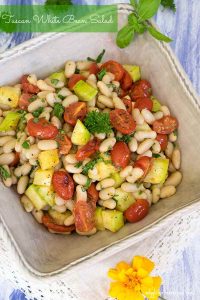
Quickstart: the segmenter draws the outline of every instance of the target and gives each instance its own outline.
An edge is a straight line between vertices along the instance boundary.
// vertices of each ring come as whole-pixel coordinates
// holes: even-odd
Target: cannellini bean
[[[164,116],[166,116],[170,115],[170,111],[168,107],[166,106],[161,106],[160,110],[162,111]]]
[[[49,85],[43,80],[38,80],[37,82],[37,86],[40,90],[45,91],[50,91],[55,92],[55,88]]]
[[[57,149],[58,147],[58,145],[56,141],[54,140],[40,140],[37,144],[37,145],[40,151],[41,150],[50,150]]]
[[[87,192],[82,185],[77,185],[76,188],[76,199],[77,203],[79,201],[87,201]]]
[[[77,69],[81,70],[79,71],[84,71],[89,69],[92,63],[93,62],[87,61],[80,61],[76,62],[76,64]]]
[[[160,198],[166,198],[170,197],[176,193],[176,188],[173,186],[172,186],[168,185],[170,186],[165,186],[161,188]]]
[[[134,136],[135,138],[138,142],[142,142],[143,140],[148,138],[151,139],[155,139],[157,135],[158,134],[154,131],[137,131]]]
[[[46,78],[45,81],[47,84],[55,88],[63,88],[65,84],[65,82],[61,80],[57,80],[55,81],[48,78]]]
[[[65,74],[66,78],[70,78],[75,72],[76,68],[76,65],[74,61],[67,61],[65,65]]]
[[[13,139],[13,137],[11,136],[2,136],[4,137],[0,137],[0,146],[2,146],[9,141]]]
[[[159,142],[155,140],[153,145],[152,148],[152,152],[155,153],[160,153],[161,149],[160,143]]]
[[[182,173],[178,171],[177,171],[173,173],[167,178],[167,179],[164,184],[166,186],[170,186],[168,185],[174,186],[175,186],[175,187],[179,185],[182,179]]]
[[[132,137],[129,142],[128,145],[131,152],[136,152],[137,150],[138,145],[137,141],[135,137]]]
[[[64,87],[58,92],[58,97],[59,95],[63,97],[68,97],[66,96],[72,95],[72,93],[68,88]]]
[[[133,171],[133,167],[129,165],[130,166],[125,167],[120,173],[120,177],[125,178],[130,175],[131,175],[132,171]]]
[[[112,187],[115,185],[115,180],[111,178],[107,178],[102,180],[96,185],[96,189],[99,190],[107,188]]]
[[[147,196],[145,192],[142,192],[138,190],[139,191],[134,192],[133,195],[135,199],[142,199],[147,200]]]
[[[133,184],[131,183],[126,182],[122,184],[121,187],[123,191],[128,192],[136,192],[138,189],[137,185],[134,183]]]
[[[40,118],[45,118],[48,122],[50,118],[50,113],[45,111],[40,114]]]
[[[27,78],[28,82],[34,85],[37,85],[37,78],[35,74],[31,74],[27,76]]]
[[[108,133],[107,134],[107,138],[111,138],[115,137],[115,135],[113,131],[112,131]]]
[[[86,103],[87,105],[87,107],[88,109],[92,107],[93,108],[95,108],[96,102],[96,97]]]
[[[80,235],[86,235],[87,236],[95,234],[97,231],[98,230],[94,227],[92,230],[85,232],[81,232],[76,229],[76,232]]]
[[[152,190],[152,201],[153,203],[157,203],[159,201],[160,197],[160,188],[158,187],[153,187]]]
[[[3,167],[7,172],[7,173],[11,176],[5,179],[2,179],[3,182],[6,187],[10,187],[12,184],[12,175],[10,170],[8,166],[9,165],[3,165]]]
[[[88,80],[90,80],[96,83],[97,83],[97,79],[95,75],[94,74],[91,74],[88,76]]]
[[[73,127],[67,123],[66,122],[63,126],[63,131],[64,129],[65,133],[68,133],[73,131]]]
[[[43,211],[42,210],[38,210],[34,209],[32,212],[32,214],[38,223],[42,224],[43,222],[42,223],[42,218],[44,215]]]
[[[62,104],[65,108],[74,103],[78,102],[79,99],[78,98],[76,95],[70,95],[68,96],[63,100]]]
[[[112,83],[116,88],[119,88],[120,86],[120,82],[113,80]]]
[[[165,150],[165,153],[167,157],[171,158],[174,148],[173,144],[170,142],[168,142],[167,147]]]
[[[32,167],[30,163],[25,163],[25,164],[21,166],[21,175],[19,176],[24,175],[28,175],[30,172],[32,168]]]
[[[172,142],[176,142],[177,138],[177,136],[173,131],[170,135],[169,133],[169,141]]]
[[[175,148],[172,154],[172,158],[171,156],[172,162],[174,166],[177,170],[180,169],[181,161],[181,154],[179,149],[177,148]]]
[[[146,183],[146,182],[143,184],[145,188],[149,189],[151,187],[151,183]]]
[[[37,97],[41,99],[45,99],[48,94],[52,92],[49,91],[42,91],[38,93],[37,96]]]
[[[150,139],[147,139],[145,140],[141,143],[139,145],[137,151],[138,154],[142,154],[151,148],[154,143],[154,140]]]
[[[107,74],[103,76],[102,80],[105,84],[109,84],[112,80],[111,76],[106,73]]]
[[[25,116],[25,118],[27,122],[34,117],[33,116],[31,113],[27,113]]]
[[[105,105],[101,103],[100,103],[98,100],[96,104],[99,109],[105,109]]]
[[[58,97],[57,96],[55,93],[51,93],[51,92],[47,94],[46,99],[47,103],[51,106],[53,107],[55,103],[60,103],[61,101],[62,100]]]
[[[70,173],[74,174],[78,174],[82,172],[82,167],[81,165],[78,169],[75,165],[76,164],[68,164],[63,161],[64,166],[67,172],[68,171]]]
[[[4,153],[0,155],[0,165],[5,165],[3,164],[7,165],[10,165],[13,161],[15,157],[15,154],[13,153]]]
[[[147,189],[146,189],[144,193],[145,193],[146,197],[146,199],[148,202],[151,207],[153,197],[152,194],[151,190]]]
[[[155,117],[154,116],[149,110],[145,109],[144,108],[141,112],[142,115],[146,123],[151,124],[155,121]]]
[[[117,109],[122,109],[126,110],[126,107],[122,100],[118,97],[117,93],[113,93],[112,95],[112,99],[114,104],[114,107]]]
[[[114,105],[112,99],[104,95],[99,95],[98,98],[98,103],[100,103],[104,105],[105,107],[103,108],[107,107],[110,108],[114,108]]]
[[[60,120],[55,116],[54,115],[51,119],[51,123],[56,127],[59,129],[60,129],[62,125]]]
[[[137,125],[142,125],[144,122],[144,118],[140,112],[141,111],[137,108],[136,108],[132,110],[132,114],[133,118],[135,121]]]
[[[78,162],[76,158],[76,155],[74,154],[70,154],[66,155],[63,159],[64,159],[66,163],[70,164],[74,164]]]
[[[99,150],[101,152],[106,152],[111,149],[112,149],[116,142],[116,139],[114,138],[109,138],[105,139],[100,145]]]
[[[12,131],[4,131],[0,132],[0,137],[3,136],[15,136],[15,134],[16,134],[14,130],[10,130]]]
[[[68,217],[64,220],[64,225],[67,226],[73,225],[75,222],[74,216],[72,215]]]
[[[74,174],[73,177],[74,181],[78,184],[84,186],[85,186],[88,180],[88,177],[82,174]]]
[[[104,140],[106,138],[106,134],[104,133],[95,133],[95,137],[99,139],[100,140]]]
[[[145,156],[152,157],[153,153],[152,155],[152,151],[149,150],[145,152],[140,155],[138,155],[138,159],[143,156]]]
[[[27,176],[24,176],[20,177],[20,178],[17,185],[17,192],[20,194],[24,194],[25,191],[29,181],[29,177]]]
[[[177,170],[176,169],[171,161],[170,160],[169,166],[168,170],[169,168],[169,172],[173,173]]]
[[[59,206],[55,205],[54,207],[53,205],[53,209],[58,212],[63,213],[67,210],[67,209],[65,205],[61,205]]]
[[[29,198],[25,195],[23,195],[20,200],[20,202],[21,202],[23,206],[26,211],[27,212],[29,213],[33,211],[34,207],[32,203]]]
[[[65,200],[59,196],[57,195],[59,194],[55,194],[55,203],[58,207],[59,206],[65,205],[66,201],[67,200]]]
[[[87,79],[86,82],[94,88],[96,89],[97,88],[97,84],[96,81],[89,79]],[[93,75],[92,73],[91,75]],[[88,78],[89,78],[89,77],[88,76]]]
[[[14,150],[17,140],[15,139],[11,139],[13,140],[10,140],[4,144],[3,148],[3,152],[6,153],[10,153]]]
[[[11,174],[12,182],[13,185],[17,183],[17,181],[18,181],[16,176],[13,174]]]
[[[112,199],[108,199],[108,200],[103,201],[102,206],[109,209],[114,209],[116,206],[116,201]]]
[[[144,172],[141,168],[133,168],[133,169],[130,175],[126,177],[126,180],[130,183],[134,183],[140,178],[143,176]]]
[[[110,108],[106,108],[102,111],[105,113],[110,113],[111,109]]]
[[[45,100],[43,99],[38,99],[34,101],[29,104],[28,109],[29,112],[33,112],[38,109],[38,108],[47,106],[47,104]]]
[[[67,200],[65,204],[65,206],[66,206],[68,210],[73,211],[74,205],[75,205],[75,201],[70,199],[71,200]]]
[[[38,148],[37,144],[33,144],[35,145],[31,145],[29,149],[24,149],[24,153],[26,158],[28,159],[37,158],[40,152],[39,148]]]
[[[164,115],[163,112],[159,111],[153,114],[155,119],[155,120],[159,120],[159,119],[163,118]]]
[[[112,92],[110,90],[107,85],[103,82],[102,81],[98,81],[97,84],[97,86],[102,94],[108,97],[111,97]]]
[[[102,189],[99,193],[99,198],[102,200],[107,200],[111,198],[115,195],[115,188],[113,187],[107,187],[109,188]]]
[[[99,112],[99,109],[96,107],[88,107],[88,112],[95,111]]]
[[[29,162],[32,166],[37,166],[37,159],[35,158],[31,158],[30,157]]]

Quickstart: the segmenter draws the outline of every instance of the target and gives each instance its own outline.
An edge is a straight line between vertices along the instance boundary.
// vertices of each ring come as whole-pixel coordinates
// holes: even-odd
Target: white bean
[[[114,108],[114,105],[112,99],[104,95],[99,95],[98,98],[98,103],[103,104],[104,106],[103,108],[107,107],[110,108]]]
[[[102,80],[105,84],[109,84],[112,80],[111,76],[107,74],[103,76]]]
[[[17,177],[13,174],[11,174],[12,182],[13,185],[17,183]]]
[[[25,163],[25,164],[21,166],[21,175],[19,176],[24,175],[28,175],[30,172],[32,168],[31,164],[29,163]]]
[[[158,187],[153,187],[152,190],[152,201],[153,203],[157,203],[159,201],[160,197],[160,188]]]
[[[133,171],[133,167],[129,165],[130,166],[125,167],[120,173],[120,177],[125,178],[130,175],[131,175],[132,171]]]
[[[133,168],[133,169],[130,175],[126,177],[126,180],[130,183],[134,183],[143,176],[144,172],[141,168]]]
[[[74,181],[78,184],[84,186],[85,186],[88,180],[88,177],[82,174],[74,174],[73,177]]]
[[[165,186],[161,188],[160,198],[166,198],[170,197],[176,193],[176,188],[173,186],[172,186],[168,185],[170,186]]]
[[[143,140],[148,138],[151,139],[155,139],[157,135],[158,134],[154,131],[137,131],[134,136],[135,138],[138,142],[142,142]]]
[[[70,173],[74,174],[78,174],[82,172],[82,167],[81,165],[78,169],[75,165],[76,164],[68,164],[63,162],[64,165],[67,172],[68,171]]]
[[[88,109],[92,107],[93,108],[97,108],[95,107],[96,103],[96,97],[86,103],[87,105],[87,107]]]
[[[116,88],[119,88],[120,86],[120,82],[113,80],[112,83]]]
[[[28,109],[29,112],[34,112],[36,110],[41,107],[45,107],[47,104],[45,100],[43,99],[38,99],[29,104]]]
[[[25,116],[25,118],[27,122],[34,117],[33,116],[31,113],[27,113]]]
[[[59,95],[63,97],[68,97],[66,96],[72,95],[72,93],[68,88],[64,87],[58,92],[58,98],[59,96]]]
[[[141,143],[140,144],[138,147],[137,152],[138,154],[142,154],[151,148],[154,143],[154,140],[150,139],[147,139],[145,140]]]
[[[27,176],[24,176],[20,177],[20,178],[17,185],[17,192],[20,194],[24,194],[25,191],[29,181],[29,177]]]
[[[21,202],[23,206],[26,211],[27,212],[29,213],[33,211],[34,207],[32,203],[29,198],[25,195],[23,195],[20,200],[20,202]]]
[[[40,118],[45,118],[48,122],[50,118],[50,113],[45,111],[40,114]]]
[[[141,111],[137,108],[136,108],[132,110],[132,114],[133,118],[135,121],[137,125],[142,125],[144,122],[144,118],[140,112]]]
[[[99,139],[100,140],[104,140],[106,138],[106,134],[104,133],[95,133],[95,137]]]
[[[58,207],[59,206],[65,205],[66,200],[65,200],[56,194],[55,195],[55,203]]]
[[[155,120],[159,120],[159,119],[163,118],[164,115],[163,112],[159,111],[153,114],[155,119]]]
[[[133,183],[134,184],[126,182],[122,184],[121,187],[123,191],[128,192],[136,192],[138,189],[137,185]]]
[[[37,96],[37,97],[41,99],[45,99],[48,94],[52,92],[49,91],[42,91],[38,93]]]
[[[93,80],[87,79],[86,82],[94,88],[96,89],[97,87],[97,85],[95,81]],[[92,73],[90,76],[93,75]],[[88,78],[89,78],[89,77],[88,76]]]
[[[116,201],[112,199],[107,199],[109,200],[106,200],[102,202],[102,206],[109,209],[115,209],[116,205]]]
[[[75,222],[74,216],[72,215],[68,217],[64,220],[64,225],[67,226],[73,225]]]
[[[56,103],[60,103],[61,101],[62,100],[58,97],[57,96],[55,93],[48,93],[46,97],[46,100],[49,105],[53,107],[55,104]]]
[[[159,142],[155,140],[153,145],[152,148],[152,152],[155,153],[160,153],[161,149],[160,143]]]
[[[76,65],[74,61],[67,61],[65,65],[65,74],[66,78],[70,78],[75,72],[76,68]]]
[[[11,139],[13,140],[10,140],[3,145],[3,152],[6,153],[10,153],[14,150],[17,140],[15,139]]]
[[[117,93],[113,93],[112,96],[113,103],[115,108],[118,109],[122,109],[126,110],[126,107],[122,100],[118,97]]]
[[[71,95],[67,96],[63,101],[62,104],[65,108],[69,106],[74,103],[78,102],[79,99],[78,98],[76,95]]]
[[[68,210],[73,211],[74,205],[75,205],[75,201],[70,199],[71,200],[64,201],[66,202],[65,205],[66,206]]]
[[[140,155],[138,155],[138,158],[136,159],[138,159],[143,156],[145,156],[152,157],[153,153],[152,155],[152,151],[149,150],[145,152]]]
[[[45,81],[47,84],[55,88],[63,88],[65,84],[65,82],[61,80],[56,80],[56,81],[49,79],[51,78],[46,78]]]
[[[166,106],[161,106],[160,110],[162,111],[164,116],[169,116],[170,115],[170,111],[168,107]]]
[[[24,153],[27,159],[37,158],[40,152],[40,151],[37,145],[35,144],[33,145],[31,145],[29,149],[24,149]]]
[[[27,76],[27,78],[28,82],[34,85],[37,85],[37,78],[35,74],[31,74]]]
[[[40,90],[45,91],[50,91],[55,92],[55,88],[49,85],[43,80],[38,80],[37,82],[37,86]]]
[[[42,223],[42,218],[44,215],[43,211],[42,210],[38,210],[34,209],[32,212],[32,214],[38,223],[42,224],[43,222]]]
[[[107,151],[112,149],[114,146],[116,142],[116,139],[114,138],[109,138],[105,139],[100,145],[99,150],[101,152],[107,152]]]
[[[179,185],[182,179],[182,173],[178,171],[177,171],[173,173],[167,178],[167,179],[164,184],[165,186],[169,186],[170,185],[175,186],[175,187]]]
[[[112,187],[115,185],[115,180],[111,178],[107,178],[102,180],[96,185],[96,189],[99,190],[107,188]]]
[[[13,153],[4,153],[0,155],[0,165],[5,165],[3,164],[7,165],[10,165],[13,161],[15,157],[15,154]]]
[[[169,169],[168,167],[169,172],[173,173],[176,172],[176,169],[171,161],[169,163]]]
[[[146,189],[144,193],[145,193],[146,197],[146,199],[148,202],[150,206],[151,206],[153,198],[151,190],[147,189]]]
[[[175,148],[172,154],[172,158],[171,156],[172,162],[174,166],[177,170],[180,169],[181,163],[181,154],[179,149],[177,148]]]
[[[128,145],[131,152],[136,152],[137,150],[138,145],[137,141],[135,137],[132,137],[129,142]]]
[[[87,192],[82,185],[77,185],[76,188],[76,199],[77,203],[79,201],[87,201]]]
[[[173,131],[170,135],[169,133],[169,141],[172,142],[176,142],[177,138],[177,136]]]
[[[137,191],[133,193],[133,197],[136,199],[142,199],[147,200],[147,196],[145,192],[142,192],[138,190],[139,191]]]
[[[9,141],[13,139],[13,137],[11,136],[2,136],[4,137],[0,137],[0,146],[2,146]]]
[[[172,155],[174,148],[173,144],[170,142],[168,142],[167,147],[165,150],[165,153],[168,158],[171,158],[172,156]]]
[[[59,129],[60,129],[62,125],[60,120],[55,116],[54,115],[51,119],[51,123],[56,127]]]
[[[53,207],[54,210],[60,213],[64,213],[67,209],[65,205],[59,205],[61,206],[55,205]]]
[[[100,103],[98,100],[96,104],[99,109],[105,109],[105,105],[101,103]]]
[[[87,61],[80,61],[76,62],[76,64],[77,69],[81,70],[79,71],[84,71],[89,69],[92,63],[93,62]]]
[[[110,90],[104,82],[100,81],[98,81],[97,84],[97,86],[102,94],[108,97],[111,97],[112,92]]]
[[[115,195],[115,188],[113,187],[107,187],[109,188],[102,189],[99,193],[99,198],[102,200],[107,200],[111,198]]]
[[[63,158],[67,164],[76,164],[78,162],[76,158],[76,155],[74,154],[69,154],[67,155]]]
[[[155,117],[154,116],[149,110],[145,109],[144,108],[141,112],[141,113],[143,117],[146,122],[146,123],[151,124],[153,124],[154,120],[155,122]]]
[[[57,149],[58,145],[56,141],[54,140],[40,140],[37,145],[40,151],[41,150],[52,150]]]

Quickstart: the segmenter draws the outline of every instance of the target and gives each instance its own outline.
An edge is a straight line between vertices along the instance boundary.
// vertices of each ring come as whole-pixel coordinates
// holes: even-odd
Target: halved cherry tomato
[[[121,86],[123,90],[128,90],[132,85],[133,81],[131,77],[127,71],[125,70],[124,69],[124,74],[122,79],[121,80]]]
[[[59,153],[62,155],[67,155],[69,152],[72,146],[72,143],[70,138],[65,134],[59,133],[56,138],[57,143],[58,141],[59,149]]]
[[[19,107],[23,110],[27,110],[27,108],[30,104],[31,102],[28,100],[30,99],[34,96],[35,98],[35,95],[28,93],[22,93],[19,100]]]
[[[138,98],[149,97],[152,95],[152,91],[151,84],[146,80],[141,80],[137,82],[132,86],[130,93],[130,95],[133,101],[136,101]]]
[[[14,160],[13,160],[11,164],[9,164],[10,167],[14,167],[19,163],[20,157],[20,153],[18,152],[13,153],[15,154]]]
[[[83,75],[79,74],[73,74],[70,78],[68,82],[68,86],[70,90],[74,90],[73,89],[77,82],[81,80],[85,80],[86,79]]]
[[[87,113],[87,109],[86,104],[85,102],[75,102],[77,103],[70,104],[65,110],[64,116],[64,120],[68,123],[74,127],[78,119],[83,120]]]
[[[127,112],[130,114],[132,113],[132,103],[131,99],[123,98],[122,100],[126,107]]]
[[[124,214],[126,219],[131,223],[133,223],[137,222],[141,220],[148,214],[149,210],[149,204],[147,200],[141,199],[137,199],[135,203],[134,203],[126,210]]]
[[[137,167],[142,169],[144,173],[143,175],[143,179],[146,176],[151,167],[153,159],[151,157],[145,156],[140,157],[134,164],[134,167]]]
[[[90,141],[85,145],[78,150],[76,154],[76,158],[78,161],[82,161],[87,158],[89,157],[97,151],[99,150],[100,141],[96,138],[94,138],[94,139]]]
[[[104,69],[108,72],[110,72],[115,75],[115,79],[116,81],[120,81],[122,78],[124,74],[124,70],[125,71],[122,66],[122,65],[115,61],[111,60],[108,61],[102,65],[100,69]]]
[[[40,90],[37,86],[30,83],[29,82],[27,79],[28,77],[28,75],[24,75],[24,77],[23,75],[21,79],[22,89],[24,93],[27,93],[36,94],[40,92]]]
[[[28,131],[29,135],[36,137],[40,139],[55,139],[58,133],[58,131],[57,127],[56,127],[50,123],[44,118],[42,118],[35,120],[33,118],[28,121],[27,126]]]
[[[82,232],[86,232],[90,231],[94,228],[95,224],[94,215],[95,211],[91,203],[90,202],[82,201],[77,201],[75,204],[73,211],[74,216],[75,220],[75,226],[77,231]]]
[[[129,148],[125,142],[124,142],[121,141],[116,143],[111,151],[111,157],[113,164],[117,167],[125,168],[129,163],[130,161],[131,152],[130,152]]]
[[[169,134],[173,132],[174,130],[178,128],[178,120],[174,117],[170,116],[166,116],[158,120],[154,121],[153,126],[153,130],[160,134]]]
[[[92,63],[89,68],[89,73],[92,74],[96,75],[99,71],[99,68],[97,64],[96,63]]]
[[[96,208],[96,204],[99,198],[99,193],[96,188],[96,185],[93,183],[92,182],[90,186],[87,190],[87,194],[89,202],[91,202]]]
[[[110,120],[113,127],[119,131],[124,134],[129,134],[133,132],[135,130],[136,126],[136,125],[132,117],[126,110],[120,109],[115,109],[110,112]]]
[[[68,200],[72,198],[74,191],[74,182],[71,176],[65,171],[55,171],[52,178],[52,183],[55,191],[59,196],[65,200]]]
[[[42,218],[42,222],[44,226],[53,231],[59,233],[71,232],[75,230],[75,226],[74,225],[68,226],[60,225],[56,224],[54,220],[47,214],[45,214]]]
[[[122,98],[128,95],[128,91],[123,90],[120,88],[118,92],[118,96],[121,98]]]
[[[163,151],[167,148],[168,140],[168,136],[164,134],[157,134],[156,140],[158,141],[161,147],[162,152]]]
[[[150,111],[152,110],[153,106],[153,102],[150,98],[144,97],[146,98],[139,98],[137,99],[135,104],[134,107],[134,108],[138,108],[140,111],[144,109],[146,109]]]

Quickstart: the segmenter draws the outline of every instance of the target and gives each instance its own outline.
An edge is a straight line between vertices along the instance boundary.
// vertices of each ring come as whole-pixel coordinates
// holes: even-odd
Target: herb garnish
[[[22,145],[23,148],[25,149],[29,149],[30,147],[30,145],[28,141],[24,141]]]
[[[11,177],[11,174],[2,166],[0,166],[0,176],[1,176],[3,180],[5,180]]]
[[[154,153],[153,152],[152,157],[157,158],[162,157],[158,154]]]
[[[64,112],[64,108],[61,103],[55,103],[53,110],[53,115],[57,117],[58,119],[62,119],[63,114]]]
[[[105,49],[103,49],[101,53],[96,57],[98,58],[95,59],[88,57],[87,60],[90,61],[94,62],[99,63],[101,62],[103,57],[105,53]]]
[[[80,168],[82,166],[82,162],[80,161],[81,162],[77,162],[75,165],[76,168]]]
[[[82,190],[85,191],[90,187],[91,183],[91,179],[87,178],[86,184],[82,187]]]
[[[109,115],[108,113],[94,111],[88,113],[85,119],[84,124],[88,130],[92,133],[107,133],[111,132],[111,127]]]
[[[101,81],[103,78],[105,74],[106,76],[106,71],[107,70],[103,69],[97,74],[98,79]]]
[[[130,134],[132,135],[124,135],[120,137],[116,137],[117,142],[118,141],[122,141],[128,144],[133,136],[135,134]]]
[[[66,97],[60,94],[57,95],[58,97],[59,98],[62,100],[64,100]]]
[[[54,85],[57,85],[59,82],[59,80],[57,79],[51,79],[51,83]]]
[[[91,171],[97,163],[97,162],[102,161],[103,161],[103,158],[98,155],[97,154],[96,158],[95,158],[87,163],[83,168],[82,174],[87,175],[90,169]]]
[[[44,108],[45,107],[40,107],[32,113],[35,118],[38,118],[41,113],[43,112]]]
[[[176,9],[176,6],[174,2],[174,0],[161,0],[161,4],[164,8],[168,8],[174,11],[175,13]]]

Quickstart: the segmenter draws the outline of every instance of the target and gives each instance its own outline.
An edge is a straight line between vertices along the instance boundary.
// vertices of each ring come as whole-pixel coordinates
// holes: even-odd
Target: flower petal
[[[118,280],[119,279],[118,275],[118,271],[115,269],[109,269],[108,274],[107,272],[108,277],[109,277],[114,280]]]
[[[145,270],[149,273],[153,270],[155,265],[154,264],[152,261],[145,257],[141,256],[135,256],[133,259],[133,268],[137,270],[139,270],[141,268]]]
[[[150,300],[157,300],[160,295],[160,288],[162,280],[161,277],[147,277],[143,279],[141,283],[141,292]]]
[[[130,264],[127,263],[123,261],[119,262],[116,266],[116,269],[120,271],[122,270],[126,270],[130,268],[131,268]]]
[[[117,298],[119,300],[144,300],[144,296],[140,293],[126,287],[122,284],[118,282],[112,282],[110,286],[109,295],[114,298]]]

